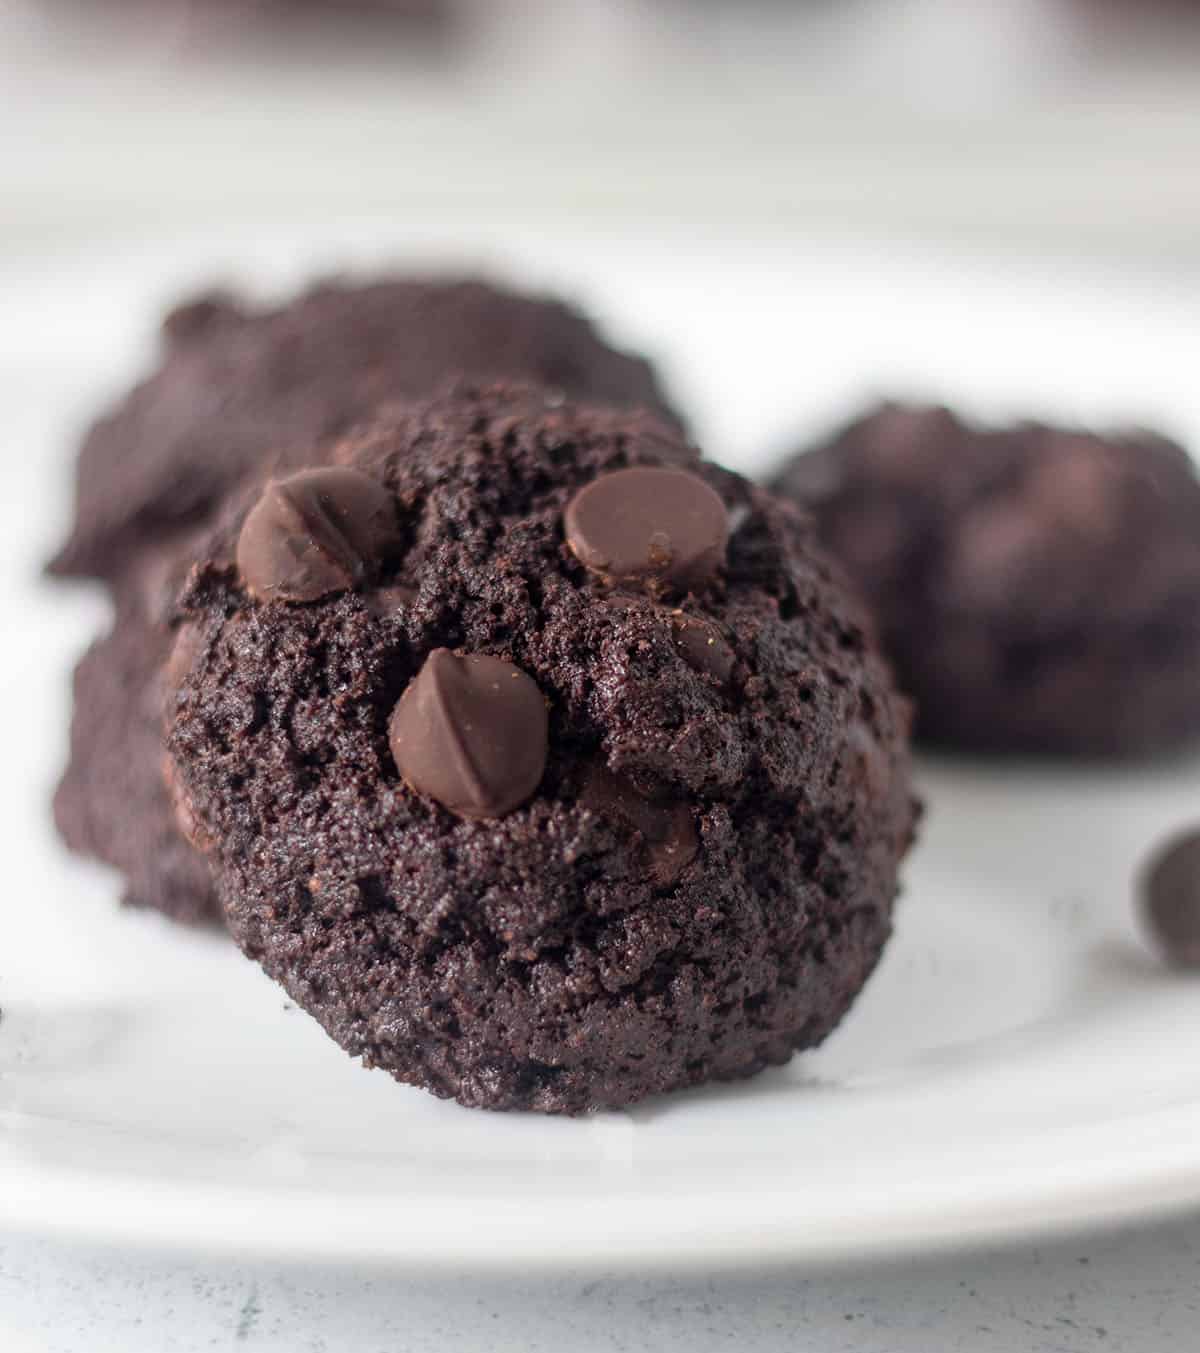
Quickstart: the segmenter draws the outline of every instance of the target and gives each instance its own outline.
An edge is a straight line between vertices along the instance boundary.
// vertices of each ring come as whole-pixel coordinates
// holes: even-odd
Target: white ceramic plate
[[[151,1244],[451,1268],[732,1264],[819,1261],[1037,1233],[1200,1202],[1200,984],[1160,970],[1135,936],[1129,882],[1140,856],[1160,835],[1200,812],[1200,768],[1194,762],[1129,773],[925,764],[919,777],[930,808],[885,962],[842,1029],[820,1050],[746,1084],[689,1093],[579,1122],[467,1112],[358,1068],[226,942],[115,908],[116,880],[67,857],[53,838],[45,805],[66,739],[69,660],[104,615],[100,597],[38,586],[33,569],[65,519],[68,443],[78,421],[143,358],[157,306],[178,287],[219,270],[282,286],[329,260],[481,259],[517,278],[566,286],[663,359],[711,452],[750,469],[791,430],[805,434],[870,390],[941,393],[983,413],[1038,410],[1067,417],[1151,419],[1200,443],[1200,386],[1194,377],[1200,289],[1041,264],[929,257],[885,245],[819,246],[771,237],[724,239],[696,230],[475,229],[431,220],[402,229],[370,222],[12,250],[0,266],[0,434],[7,482],[0,539],[6,641],[0,670],[6,758],[0,816],[7,876],[0,945],[0,1224]]]

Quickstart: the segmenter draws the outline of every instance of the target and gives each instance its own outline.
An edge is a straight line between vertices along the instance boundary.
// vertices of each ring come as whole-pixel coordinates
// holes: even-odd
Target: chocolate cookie
[[[822,542],[842,561],[874,611],[902,686],[916,697],[918,735],[947,747],[998,752],[1126,757],[1167,751],[1200,735],[1200,486],[1186,452],[1152,433],[1106,436],[1033,424],[993,430],[970,426],[945,409],[885,405],[851,424],[827,445],[792,459],[776,477],[774,488],[814,512]]]
[[[803,518],[739,477],[704,462],[662,426],[615,411],[561,404],[530,387],[489,387],[398,408],[337,448],[338,473],[298,486],[286,480],[232,508],[181,599],[189,663],[172,700],[168,743],[195,835],[211,856],[232,935],[351,1055],[464,1105],[574,1113],[716,1078],[745,1076],[818,1042],[836,1025],[874,967],[888,933],[899,864],[914,830],[906,747],[908,715],[852,604],[811,545]],[[276,505],[300,499],[314,528],[295,529]]]
[[[215,293],[177,308],[164,321],[167,349],[162,368],[89,433],[80,456],[78,521],[73,536],[52,566],[55,573],[95,573],[109,579],[119,600],[113,632],[90,650],[76,673],[71,759],[54,804],[58,827],[71,848],[113,864],[126,875],[128,901],[154,906],[181,920],[219,918],[207,873],[178,836],[162,777],[160,672],[174,639],[160,620],[164,601],[186,572],[193,540],[226,495],[274,461],[295,466],[321,460],[326,433],[340,430],[391,392],[426,391],[455,371],[509,371],[605,402],[663,404],[650,366],[605,346],[586,319],[557,302],[534,300],[475,282],[388,282],[362,286],[325,283],[282,310],[256,312]]]
[[[677,422],[648,363],[608,347],[585,316],[554,300],[527,297],[478,282],[392,279],[363,285],[326,281],[281,308],[259,309],[220,292],[197,298],[173,311],[163,324],[165,351],[158,369],[88,431],[79,455],[74,531],[49,568],[61,576],[119,577],[136,555],[207,519],[230,491],[259,472],[270,455],[295,467],[310,463],[314,449],[342,433],[387,399],[425,395],[456,373],[475,378],[513,377],[545,384],[571,397],[624,407],[646,406]]]

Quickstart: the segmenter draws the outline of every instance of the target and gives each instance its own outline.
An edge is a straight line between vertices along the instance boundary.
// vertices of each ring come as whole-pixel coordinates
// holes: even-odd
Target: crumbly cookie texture
[[[1122,757],[1168,752],[1200,734],[1200,483],[1184,450],[1151,433],[1105,435],[1033,424],[990,430],[969,425],[947,409],[884,405],[849,425],[824,446],[793,458],[779,473],[772,487],[813,513],[822,543],[845,567],[873,611],[901,685],[916,698],[918,735],[949,748],[1005,753]]]
[[[262,493],[231,505],[183,596],[179,620],[189,660],[170,699],[169,746],[192,834],[212,860],[232,935],[352,1056],[464,1105],[576,1113],[714,1079],[746,1076],[818,1042],[836,1025],[873,969],[888,935],[899,866],[915,824],[906,743],[909,715],[853,604],[811,543],[804,519],[760,489],[698,457],[667,425],[616,411],[562,404],[529,387],[487,386],[399,407],[338,447],[335,461],[382,486],[394,501],[395,535],[357,581],[310,601],[262,600],[238,569],[239,541]],[[345,538],[362,539],[361,499],[331,482],[322,509]],[[616,521],[604,513],[628,507],[633,469],[651,471],[664,511]]]

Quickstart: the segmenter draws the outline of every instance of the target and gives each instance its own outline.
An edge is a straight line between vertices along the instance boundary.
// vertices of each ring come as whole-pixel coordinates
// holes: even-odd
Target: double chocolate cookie
[[[950,747],[994,752],[1126,757],[1169,751],[1200,734],[1200,483],[1184,450],[1149,433],[1109,436],[1032,424],[994,430],[970,426],[945,409],[885,405],[848,426],[827,445],[792,459],[775,478],[775,489],[813,512],[822,542],[845,566],[874,612],[902,686],[917,699],[917,730],[924,739]]]
[[[495,386],[398,407],[339,446],[331,468],[279,479],[230,508],[183,595],[168,735],[183,815],[213,864],[232,935],[353,1056],[464,1105],[574,1113],[783,1062],[833,1029],[873,969],[889,931],[898,870],[915,821],[905,745],[909,715],[852,604],[811,544],[803,517],[738,477],[703,461],[662,425],[616,411],[564,404],[535,388]]]
[[[651,405],[675,425],[649,364],[608,347],[584,316],[555,301],[533,299],[476,282],[392,280],[365,285],[325,282],[282,309],[258,310],[220,294],[198,299],[171,312],[164,325],[165,353],[159,369],[91,429],[79,457],[76,526],[50,570],[61,575],[94,575],[111,581],[118,599],[114,631],[95,645],[76,671],[71,760],[55,800],[56,822],[70,847],[118,867],[127,878],[127,899],[184,919],[216,919],[218,912],[205,870],[176,832],[162,774],[160,675],[173,639],[160,620],[163,605],[187,571],[194,540],[229,494],[268,471],[318,463],[330,438],[388,398],[427,392],[452,374],[517,375],[568,395],[624,406]]]

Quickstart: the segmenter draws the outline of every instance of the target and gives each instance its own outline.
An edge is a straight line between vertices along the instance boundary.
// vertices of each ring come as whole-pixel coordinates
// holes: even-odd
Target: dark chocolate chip
[[[306,602],[362,585],[375,575],[387,557],[398,549],[400,541],[394,497],[373,479],[349,468],[333,467],[301,471],[284,479],[269,481],[260,499],[246,519],[237,546],[237,563],[248,589],[259,599]]]
[[[637,831],[644,838],[652,872],[656,880],[664,886],[673,883],[698,852],[699,842],[691,809],[679,800],[655,800],[641,793],[629,782],[597,762],[588,768],[579,801],[583,807],[605,818],[615,818],[628,828]]]
[[[415,790],[428,795],[461,818],[490,818],[505,815],[528,799],[538,787],[546,764],[548,728],[546,704],[538,687],[524,672],[506,661],[487,655],[458,655],[444,648],[433,650],[396,705],[389,724],[390,745],[401,776]]]
[[[1168,960],[1180,966],[1200,967],[1200,829],[1193,829],[1170,840],[1153,855],[1141,880],[1141,898],[1143,911],[1153,938]]]
[[[576,493],[567,506],[564,525],[568,545],[585,567],[615,582],[648,582],[680,588],[697,587],[706,582],[723,563],[728,539],[728,514],[720,496],[701,479],[685,471],[655,467],[633,467],[601,476]]]
[[[194,298],[177,306],[167,313],[162,323],[163,336],[171,343],[182,344],[207,336],[218,329],[241,321],[243,317],[235,299],[230,293],[218,290]]]
[[[697,671],[712,677],[722,684],[728,684],[733,671],[735,655],[716,624],[704,618],[677,611],[672,614],[671,623],[675,646],[684,659]]]

